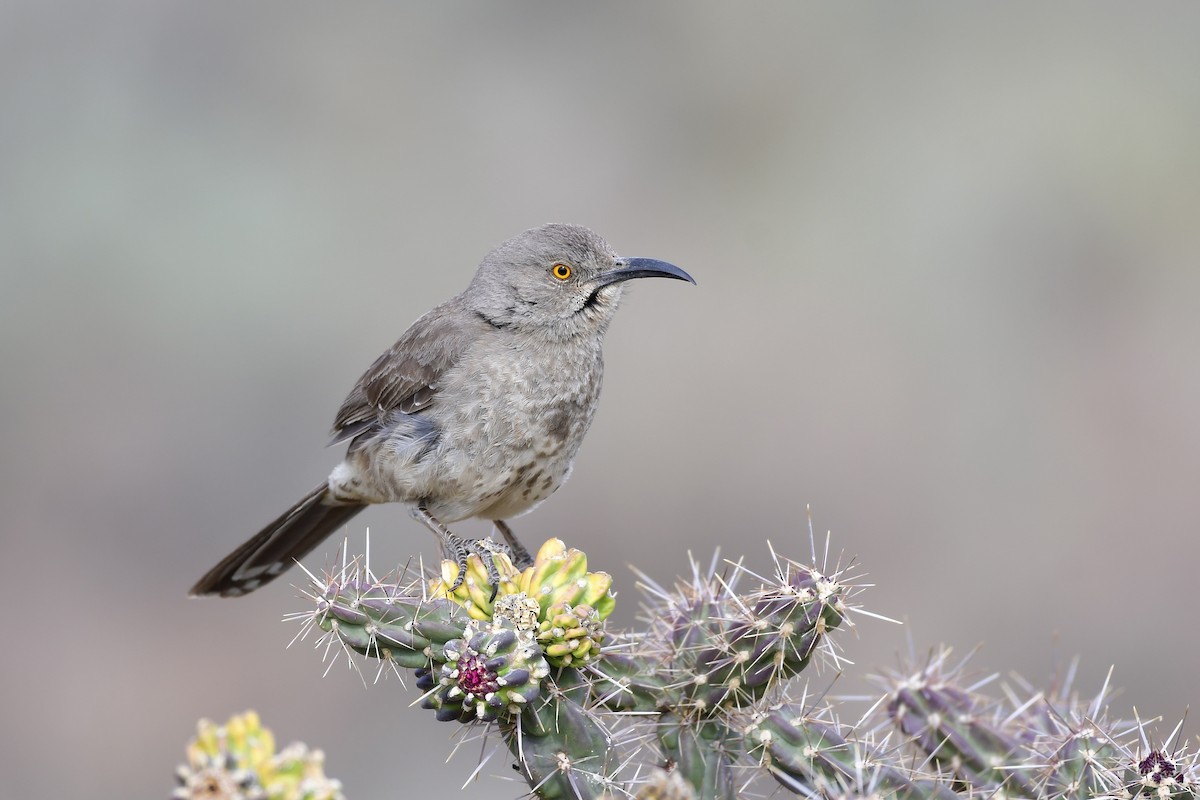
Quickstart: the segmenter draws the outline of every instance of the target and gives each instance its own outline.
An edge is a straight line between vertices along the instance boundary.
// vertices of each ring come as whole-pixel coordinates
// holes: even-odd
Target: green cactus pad
[[[330,582],[319,599],[315,621],[321,629],[334,635],[347,646],[363,655],[389,660],[403,668],[422,668],[437,655],[447,642],[462,636],[468,619],[457,604],[442,600],[427,600],[411,593],[413,586],[402,590],[397,587],[354,581],[343,583]]]

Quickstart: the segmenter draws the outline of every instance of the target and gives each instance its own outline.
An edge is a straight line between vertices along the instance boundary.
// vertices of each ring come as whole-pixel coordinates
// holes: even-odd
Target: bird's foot
[[[494,600],[501,581],[499,571],[495,563],[495,555],[504,553],[514,565],[524,552],[524,559],[530,558],[522,547],[516,556],[508,545],[489,539],[465,539],[453,533],[423,506],[418,506],[412,509],[412,516],[422,522],[433,531],[438,538],[445,558],[454,560],[458,568],[457,576],[449,591],[453,592],[461,586],[465,579],[468,557],[473,554],[479,557],[487,572],[489,585],[492,589],[489,602]]]
[[[508,547],[510,559],[519,571],[533,565],[534,559],[518,539],[507,523],[502,520],[496,520],[492,523],[503,536]]]
[[[503,554],[513,561],[514,557],[509,546],[491,539],[465,539],[447,531],[440,542],[447,557],[454,560],[458,567],[458,574],[449,591],[453,592],[463,583],[469,556],[473,554],[479,557],[487,572],[488,582],[492,589],[489,602],[494,601],[501,581],[500,575],[494,559],[497,554]]]

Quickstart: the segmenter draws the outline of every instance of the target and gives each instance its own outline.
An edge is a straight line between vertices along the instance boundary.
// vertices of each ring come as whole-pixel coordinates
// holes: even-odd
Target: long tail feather
[[[327,505],[327,484],[322,483],[281,516],[227,556],[207,573],[190,591],[192,596],[215,595],[226,597],[243,595],[255,590],[277,577],[366,507],[362,505]]]

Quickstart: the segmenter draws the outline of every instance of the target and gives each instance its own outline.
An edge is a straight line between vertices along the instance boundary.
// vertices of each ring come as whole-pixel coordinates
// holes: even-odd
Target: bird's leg
[[[512,560],[517,569],[523,570],[535,562],[526,549],[517,538],[515,534],[507,523],[502,520],[494,520],[493,523],[496,528],[503,536],[512,556]]]
[[[461,538],[452,532],[423,506],[415,506],[411,513],[414,518],[422,522],[433,531],[438,538],[445,556],[454,559],[458,567],[458,573],[454,583],[450,588],[450,592],[455,590],[464,582],[468,557],[472,554],[479,556],[487,571],[489,584],[493,589],[489,600],[494,600],[498,590],[500,578],[494,559],[496,553],[503,553],[513,560],[513,556],[507,545],[489,540],[474,540]]]

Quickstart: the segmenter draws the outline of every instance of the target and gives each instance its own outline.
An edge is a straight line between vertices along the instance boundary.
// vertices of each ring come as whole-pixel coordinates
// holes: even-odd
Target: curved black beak
[[[619,268],[601,274],[592,281],[593,290],[615,283],[635,278],[656,277],[677,279],[682,280],[695,284],[695,280],[685,271],[665,261],[649,258],[634,257],[618,259]]]

